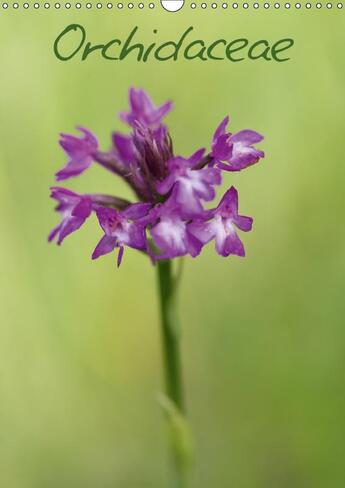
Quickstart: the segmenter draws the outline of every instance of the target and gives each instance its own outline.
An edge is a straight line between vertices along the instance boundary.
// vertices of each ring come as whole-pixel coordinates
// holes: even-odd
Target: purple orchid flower
[[[80,174],[88,168],[94,161],[121,178],[129,185],[137,199],[137,203],[112,196],[96,194],[80,195],[67,189],[52,187],[52,197],[58,201],[57,211],[63,216],[61,222],[49,235],[50,241],[57,237],[57,243],[61,244],[65,237],[79,228],[92,213],[96,214],[104,234],[93,253],[93,260],[118,248],[118,266],[121,262],[125,246],[139,250],[147,254],[154,261],[188,255],[195,257],[199,255],[204,245],[215,238],[217,252],[223,256],[233,255],[244,256],[244,248],[236,229],[248,232],[252,226],[252,218],[238,215],[238,193],[233,186],[226,192],[217,208],[210,210],[204,210],[204,202],[211,202],[216,197],[215,186],[222,184],[221,171],[239,171],[259,161],[265,154],[253,146],[264,138],[255,131],[246,130],[233,135],[227,132],[228,116],[224,119],[215,132],[210,153],[201,148],[188,158],[175,155],[172,140],[167,127],[162,124],[162,119],[171,110],[171,103],[167,102],[157,108],[144,91],[132,88],[129,92],[130,110],[119,115],[132,129],[129,135],[113,132],[110,149],[104,152],[99,150],[96,137],[86,129],[80,129],[84,136],[79,138],[71,135],[63,135],[60,144],[70,157],[67,165],[57,173],[57,179],[66,179]]]
[[[80,195],[67,189],[56,187],[52,187],[51,197],[59,202],[56,209],[61,215],[62,217],[61,223],[52,230],[48,237],[48,242],[53,241],[57,235],[57,243],[59,246],[66,237],[73,232],[79,229],[90,215],[92,211],[92,199],[87,195]]]
[[[155,106],[144,90],[132,88],[129,91],[130,112],[121,112],[120,117],[123,121],[132,127],[134,127],[138,122],[148,127],[154,128],[160,125],[163,119],[172,108],[172,102],[169,101],[158,107]]]
[[[218,168],[229,171],[239,171],[258,162],[260,158],[264,158],[264,152],[253,147],[253,144],[259,143],[263,140],[263,136],[256,132],[251,130],[243,130],[234,135],[226,132],[226,128],[229,122],[229,117],[226,117],[221,123],[216,130],[213,137],[212,150],[211,154],[217,164]]]
[[[96,137],[87,129],[80,127],[79,129],[84,135],[82,138],[67,134],[61,134],[60,144],[61,146],[69,156],[69,160],[65,167],[56,173],[56,180],[61,181],[78,175],[85,171],[92,163],[98,147],[98,142]]]
[[[242,231],[247,232],[251,230],[253,221],[252,217],[242,216],[238,215],[238,191],[232,186],[224,195],[217,208],[212,211],[206,212],[205,216],[207,220],[211,216],[210,220],[195,222],[189,224],[188,229],[202,244],[207,244],[210,240],[215,239],[217,253],[227,258],[230,254],[245,257],[245,252],[243,244],[237,234],[236,227]]]
[[[151,221],[156,222],[151,229],[151,234],[154,244],[160,249],[160,254],[153,256],[153,260],[158,259],[169,259],[189,254],[194,258],[201,252],[202,246],[201,242],[195,238],[193,234],[189,232],[188,226],[186,221],[181,215],[180,209],[171,197],[167,202],[155,208],[151,213]]]
[[[221,173],[217,168],[207,167],[197,170],[192,169],[202,160],[205,150],[201,149],[188,158],[174,157],[168,161],[169,174],[164,180],[158,183],[157,189],[160,194],[165,195],[173,189],[172,194],[177,206],[180,208],[180,212],[187,216],[191,216],[199,214],[204,210],[200,200],[211,201],[216,196],[214,186],[221,184]]]
[[[121,212],[111,208],[99,207],[96,212],[100,225],[105,233],[97,245],[92,255],[92,259],[96,259],[101,256],[110,253],[118,246],[119,250],[117,262],[118,266],[121,264],[125,246],[144,251],[147,249],[147,242],[145,232],[145,227],[135,222],[135,220],[141,218],[148,212],[150,205],[139,203],[128,206],[128,208]]]

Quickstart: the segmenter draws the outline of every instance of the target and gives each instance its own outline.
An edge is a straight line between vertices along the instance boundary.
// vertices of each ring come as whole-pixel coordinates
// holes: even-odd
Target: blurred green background
[[[93,263],[89,255],[102,233],[93,219],[60,248],[46,243],[46,235],[58,220],[47,190],[66,158],[57,145],[58,134],[82,123],[98,134],[105,149],[112,129],[123,129],[115,114],[127,105],[127,89],[131,85],[147,88],[157,103],[171,97],[176,107],[168,119],[177,152],[188,155],[199,146],[208,145],[214,129],[226,113],[231,115],[233,130],[252,127],[265,135],[266,160],[244,172],[225,177],[225,187],[234,184],[240,191],[240,211],[255,218],[254,232],[243,236],[248,258],[223,260],[209,246],[197,260],[187,259],[180,297],[180,312],[183,324],[183,356],[189,415],[198,446],[192,487],[243,488],[341,488],[345,486],[345,339],[344,154],[345,106],[344,13],[338,9],[306,10],[192,11],[187,7],[177,14],[165,13],[158,5],[155,10],[49,11],[2,11],[0,21],[1,90],[0,95],[0,198],[1,204],[0,273],[0,486],[8,488],[151,488],[168,486],[164,423],[156,397],[161,388],[161,363],[155,273],[147,259],[129,250],[119,271],[113,254]],[[125,36],[134,25],[140,26],[140,38],[150,43],[154,27],[161,41],[176,38],[191,24],[203,39],[248,37],[253,40],[293,37],[295,42],[290,62],[189,62],[167,63],[107,62],[91,56],[87,62],[59,62],[52,53],[52,43],[70,22],[82,23],[94,43]],[[128,189],[101,168],[96,166],[67,185],[76,191],[112,193],[129,197]]]

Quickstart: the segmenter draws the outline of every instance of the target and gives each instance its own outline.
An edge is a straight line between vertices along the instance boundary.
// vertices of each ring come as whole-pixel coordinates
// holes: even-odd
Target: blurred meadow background
[[[262,146],[268,157],[243,173],[225,176],[225,186],[235,185],[240,193],[240,212],[254,217],[254,231],[243,236],[248,258],[221,259],[210,245],[197,260],[187,259],[180,296],[180,312],[183,328],[183,359],[189,418],[196,438],[196,459],[192,488],[341,488],[345,486],[345,299],[344,151],[345,107],[344,13],[339,10],[224,10],[191,11],[188,6],[176,14],[165,13],[157,4],[156,9],[69,11],[24,10],[0,12],[0,89],[0,208],[2,229],[0,239],[0,486],[8,488],[161,488],[169,485],[164,424],[157,399],[162,383],[155,271],[146,258],[127,250],[122,268],[116,270],[114,254],[93,263],[89,257],[102,232],[94,218],[60,248],[46,243],[47,233],[58,221],[48,189],[54,182],[53,176],[66,160],[57,143],[59,131],[72,132],[78,123],[96,132],[106,149],[112,129],[125,129],[115,115],[127,105],[127,90],[130,85],[146,88],[158,104],[172,98],[176,107],[167,120],[178,152],[188,156],[195,149],[209,144],[215,127],[226,114],[230,114],[232,131],[251,127],[267,136]],[[53,40],[70,23],[81,23],[94,43],[125,36],[138,24],[141,38],[149,44],[157,27],[160,41],[177,38],[189,25],[195,26],[195,39],[239,38],[276,40],[287,36],[295,39],[291,62],[199,62],[139,63],[129,58],[123,63],[107,62],[92,56],[86,61],[59,62],[52,53]],[[65,185],[76,191],[110,193],[130,197],[128,189],[98,166]]]

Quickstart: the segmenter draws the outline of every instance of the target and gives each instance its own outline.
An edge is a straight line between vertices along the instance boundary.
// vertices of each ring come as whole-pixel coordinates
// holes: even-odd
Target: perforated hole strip
[[[303,10],[318,10],[322,9],[326,10],[343,9],[343,2],[338,2],[314,3],[308,2],[304,3],[296,2],[275,2],[271,3],[267,2],[257,2],[251,3],[245,2],[241,3],[231,2],[196,2],[186,3],[180,2],[180,7],[175,11],[183,9],[204,10],[215,10],[219,9],[228,10],[266,10],[270,9]],[[5,2],[0,4],[0,9],[9,11],[12,10],[27,10],[52,9],[59,10],[64,9],[68,10],[72,9],[77,10],[113,10],[111,9],[120,10],[146,9],[151,10],[156,8],[168,10],[158,2],[104,2],[106,3],[98,2],[94,3],[88,2],[78,3],[62,2],[38,2],[28,3],[29,2],[20,3],[16,2],[10,3]]]

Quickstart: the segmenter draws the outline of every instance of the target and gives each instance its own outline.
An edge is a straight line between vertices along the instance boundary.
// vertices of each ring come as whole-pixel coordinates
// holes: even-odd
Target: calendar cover
[[[344,54],[345,26],[343,1],[225,1],[159,0],[54,2],[0,2],[0,198],[1,204],[0,273],[0,486],[8,488],[341,488],[345,486],[344,447],[345,425],[344,322],[345,252],[344,199],[345,63]]]

